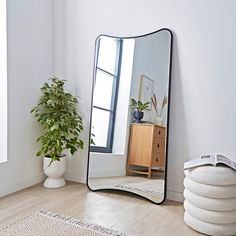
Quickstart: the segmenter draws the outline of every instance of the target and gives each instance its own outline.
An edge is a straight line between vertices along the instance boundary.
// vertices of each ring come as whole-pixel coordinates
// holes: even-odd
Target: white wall
[[[54,11],[53,0],[23,0],[19,1],[15,0],[7,0],[8,42],[8,161],[4,163],[0,163],[0,196],[7,194],[32,185],[41,181],[43,177],[42,172],[42,159],[35,158],[35,153],[37,148],[35,139],[39,134],[36,120],[30,113],[31,108],[36,104],[40,92],[39,89],[43,82],[52,75],[53,71],[53,13]]]
[[[0,151],[1,149],[0,158],[0,163],[6,161],[7,159],[7,43],[6,16],[6,0],[0,0],[0,6],[1,4],[0,11],[0,76],[1,80],[0,93],[0,107],[1,111],[0,120]]]
[[[75,1],[56,0],[56,20],[57,24],[56,37],[56,70],[57,74],[65,75],[75,86],[81,97],[81,110],[85,119],[88,120],[90,115],[90,101],[93,64],[94,42],[96,37],[102,33],[118,36],[130,36],[143,34],[165,27],[170,28],[174,34],[171,103],[168,171],[168,182],[167,186],[169,198],[176,199],[181,199],[183,188],[183,164],[186,160],[194,158],[205,153],[222,153],[236,160],[236,151],[235,147],[236,133],[235,123],[236,117],[236,110],[234,102],[236,98],[236,73],[234,69],[236,65],[235,57],[236,53],[236,18],[235,14],[236,2],[232,0],[225,1],[221,0],[185,0],[179,1],[171,0],[127,1],[123,0],[117,1],[102,0],[98,1],[87,0]],[[67,177],[75,180],[84,180],[86,173],[87,152],[85,150],[78,154],[81,158],[70,160]],[[62,25],[66,27],[61,29]]]

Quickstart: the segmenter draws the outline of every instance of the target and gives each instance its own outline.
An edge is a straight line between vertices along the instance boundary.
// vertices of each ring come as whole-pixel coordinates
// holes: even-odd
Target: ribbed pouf
[[[186,176],[184,182],[185,189],[184,194],[185,199],[184,204],[185,212],[184,219],[186,224],[195,230],[205,234],[214,236],[221,235],[219,236],[228,235],[236,235],[236,171],[233,170],[225,166],[217,166],[207,165],[186,170],[185,173]]]

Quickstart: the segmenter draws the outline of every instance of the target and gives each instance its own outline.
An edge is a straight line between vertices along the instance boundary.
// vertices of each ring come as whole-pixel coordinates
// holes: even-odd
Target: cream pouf
[[[216,185],[217,182],[217,186],[220,185],[236,185],[236,172],[232,169],[222,165],[223,166],[217,166],[217,168],[211,165],[206,165],[198,168],[189,169],[185,170],[185,175],[189,177],[192,180],[200,183],[212,185]]]
[[[186,224],[195,230],[208,235],[236,235],[236,171],[233,170],[225,166],[217,166],[207,165],[185,170],[186,179],[185,177],[184,184],[185,187],[184,194],[185,199],[184,204],[185,212],[184,219]]]

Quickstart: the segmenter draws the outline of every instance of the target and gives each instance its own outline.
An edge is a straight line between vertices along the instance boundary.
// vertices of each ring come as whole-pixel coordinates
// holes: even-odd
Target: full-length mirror
[[[87,185],[92,190],[107,190],[109,189],[130,192],[146,198],[156,203],[160,203],[165,199],[166,191],[166,181],[168,142],[168,115],[170,100],[170,80],[172,35],[169,29],[162,29],[155,32],[141,36],[129,38],[121,38],[102,35],[96,41],[92,106],[91,119],[90,148],[88,166]]]

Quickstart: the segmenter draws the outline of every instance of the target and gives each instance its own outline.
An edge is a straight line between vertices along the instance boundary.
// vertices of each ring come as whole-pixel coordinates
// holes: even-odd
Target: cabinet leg
[[[130,175],[129,174],[129,164],[127,164],[126,169],[126,176]]]
[[[148,170],[148,178],[152,177],[151,176],[151,167],[149,167]]]

